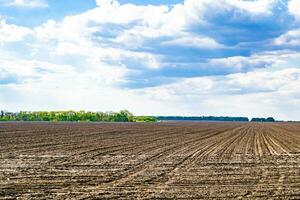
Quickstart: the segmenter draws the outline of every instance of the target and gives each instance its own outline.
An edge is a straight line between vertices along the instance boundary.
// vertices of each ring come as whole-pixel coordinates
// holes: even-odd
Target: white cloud
[[[247,0],[228,0],[225,2],[232,6],[240,9],[244,11],[248,12],[253,15],[268,15],[272,13],[271,8],[272,10],[272,6],[276,3],[276,0],[255,0],[251,1]]]
[[[208,37],[203,36],[191,35],[186,35],[185,33],[185,36],[178,36],[178,38],[172,40],[166,41],[165,41],[162,43],[163,45],[178,46],[190,47],[208,49],[214,49],[221,48],[225,47],[221,44],[220,44],[213,39]]]
[[[300,18],[300,1],[298,0],[290,0],[288,6],[289,12],[297,18]]]
[[[80,16],[81,18],[85,18],[87,20],[91,20],[100,24],[106,23],[121,24],[128,24],[140,20],[140,23],[152,26],[157,24],[157,21],[154,19],[159,19],[163,14],[168,12],[169,8],[166,6],[154,6],[150,5],[146,6],[139,6],[132,4],[128,4],[120,5],[117,1],[105,0],[101,0],[97,3],[98,7],[90,10]]]
[[[296,30],[291,30],[286,33],[285,33],[274,40],[274,44],[276,45],[283,46],[300,46],[300,29],[294,29]],[[299,5],[300,7],[300,4]]]
[[[46,0],[5,0],[7,1],[6,4],[8,6],[18,7],[29,8],[41,8],[48,7],[48,4],[44,1]]]
[[[300,60],[300,53],[296,51],[282,50],[276,51],[269,51],[257,53],[247,57],[240,56],[236,56],[223,58],[210,59],[207,64],[208,69],[213,69],[217,71],[224,71],[228,74],[240,73],[244,73],[253,71],[258,70],[268,70],[272,71],[272,70],[296,67],[300,68],[299,62]]]
[[[58,37],[59,37],[59,28],[57,24],[54,20],[48,20],[48,21],[40,26],[35,28],[35,30],[37,38],[47,41],[51,40],[49,39],[54,39]]]
[[[21,41],[27,36],[31,35],[33,32],[28,28],[19,26],[12,24],[7,24],[5,20],[0,18],[0,43],[13,42]]]
[[[217,71],[218,68],[222,69],[226,69],[233,72],[244,72],[251,71],[257,68],[265,68],[266,66],[270,66],[276,61],[273,56],[272,58],[262,54],[258,55],[254,55],[247,57],[240,56],[236,56],[224,58],[211,59],[208,63],[209,66],[214,67],[215,67]]]

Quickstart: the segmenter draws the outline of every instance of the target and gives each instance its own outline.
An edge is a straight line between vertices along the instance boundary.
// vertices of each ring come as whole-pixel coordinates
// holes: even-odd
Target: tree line
[[[159,119],[157,120],[163,120],[182,121],[225,121],[248,122],[250,121],[248,117],[238,117],[220,116],[222,117],[214,116],[159,116],[155,118]],[[253,118],[252,117],[251,122],[275,122],[275,120],[273,117],[269,117],[267,118]]]
[[[127,110],[122,110],[118,112],[97,112],[75,111],[39,111],[31,112],[33,111],[10,112],[0,111],[0,121],[72,121],[76,122],[80,121],[91,122],[147,122],[166,121],[170,120],[177,121],[232,121],[249,122],[249,118],[245,117],[233,117],[223,116],[219,117],[213,116],[160,116],[156,117],[150,116],[135,116]],[[275,120],[272,116],[267,118],[252,118],[251,122],[275,122]]]
[[[248,122],[249,120],[249,118],[245,117],[232,117],[224,116],[226,117],[206,116],[160,116],[156,118],[159,120],[166,120],[183,121],[181,120],[188,121],[239,121]]]
[[[31,111],[11,112],[0,111],[0,121],[72,121],[76,122],[80,121],[87,122],[154,122],[158,120],[154,117],[148,116],[135,116],[127,110],[122,110],[118,112],[97,112],[75,111],[37,111],[33,112]]]

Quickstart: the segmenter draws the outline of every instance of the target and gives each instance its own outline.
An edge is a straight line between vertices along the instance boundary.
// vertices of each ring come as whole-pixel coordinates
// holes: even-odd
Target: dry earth
[[[300,124],[292,123],[174,123],[103,123],[14,123],[0,123],[0,199],[118,199],[192,199],[225,198],[300,199]]]

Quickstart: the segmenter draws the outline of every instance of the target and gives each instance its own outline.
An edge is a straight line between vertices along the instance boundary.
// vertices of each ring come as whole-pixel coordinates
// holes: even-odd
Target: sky
[[[300,120],[300,0],[167,0],[163,1],[155,0],[142,1],[137,0],[0,0],[0,109],[12,111],[29,110],[67,110],[118,111],[125,108],[137,115],[181,115],[198,116],[207,115],[222,116],[273,117],[283,120]]]

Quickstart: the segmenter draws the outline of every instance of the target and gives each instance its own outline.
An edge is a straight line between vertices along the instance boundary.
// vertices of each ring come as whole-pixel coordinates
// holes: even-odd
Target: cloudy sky
[[[300,0],[184,0],[130,0],[0,0],[0,109],[13,111],[26,110],[85,110],[100,111],[128,109],[135,114],[156,115],[219,115],[258,117],[274,116],[278,119],[291,120],[300,120]]]

